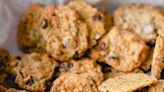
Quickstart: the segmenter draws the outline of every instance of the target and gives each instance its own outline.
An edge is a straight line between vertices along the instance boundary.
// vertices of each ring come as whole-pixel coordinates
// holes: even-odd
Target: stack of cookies
[[[17,38],[19,48],[24,54],[20,56],[11,55],[6,51],[0,48],[0,92],[164,92],[164,19],[163,10],[152,6],[135,4],[131,5],[124,5],[120,6],[114,11],[113,15],[108,14],[106,11],[96,8],[82,1],[72,1],[65,5],[51,5],[45,6],[38,4],[32,4],[22,16],[21,20],[18,27]]]

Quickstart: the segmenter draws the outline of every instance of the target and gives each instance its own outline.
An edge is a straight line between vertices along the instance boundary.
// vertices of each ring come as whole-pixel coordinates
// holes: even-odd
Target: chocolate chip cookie
[[[52,58],[46,54],[32,53],[30,54],[28,54],[21,56],[18,57],[18,56],[14,59],[13,59],[8,62],[8,66],[10,70],[10,72],[14,75],[16,75],[15,81],[19,86],[20,87],[30,91],[44,91],[46,87],[45,85],[47,80],[49,80],[51,78],[55,68],[57,67],[58,63]]]
[[[151,74],[157,78],[158,79],[164,78],[164,75],[162,71],[164,68],[164,38],[160,36],[158,36],[156,42],[154,51],[152,65],[151,70]]]
[[[46,40],[46,48],[47,52],[51,54],[56,60],[63,61],[68,61],[72,59],[73,58],[77,58],[81,57],[88,48],[88,32],[87,25],[81,21],[80,21],[78,16],[76,12],[68,7],[63,5],[52,5],[45,7],[45,9],[43,11],[42,16],[40,20],[41,30],[45,40]]]
[[[133,5],[123,5],[119,7],[115,12],[114,10],[114,21],[115,25],[116,25],[122,28],[123,29],[128,29],[128,30],[133,32],[137,34],[145,40],[145,42],[150,43],[155,43],[155,42],[157,35],[159,35],[164,36],[164,17],[158,9],[152,6],[141,5],[137,5],[131,4]]]
[[[41,15],[42,9],[43,11],[43,6],[39,4],[32,4],[25,12],[22,17],[18,27],[18,31],[17,36],[18,46],[19,46],[21,50],[27,53],[34,52],[34,51],[37,52],[45,52],[45,40],[44,40],[42,35],[40,31],[37,23]]]
[[[106,63],[110,65],[117,70],[125,72],[129,72],[139,67],[143,62],[146,59],[149,48],[146,45],[142,39],[141,39],[135,34],[129,31],[125,30],[121,30],[121,29],[117,27],[113,27],[99,42],[99,44],[94,48],[98,50],[99,51],[96,53],[100,53],[101,57],[103,57]]]
[[[89,29],[89,35],[90,33],[89,40],[89,47],[90,47],[94,46],[97,42],[97,40],[98,40],[102,37],[105,32],[105,28],[104,27],[105,25],[103,19],[104,21],[104,15],[97,9],[82,1],[72,1],[74,2],[70,2],[67,6],[77,11],[80,16],[80,19],[84,21],[87,25]]]

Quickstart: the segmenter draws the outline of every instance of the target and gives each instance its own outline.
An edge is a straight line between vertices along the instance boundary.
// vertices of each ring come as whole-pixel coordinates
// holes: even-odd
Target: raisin
[[[93,16],[93,20],[95,21],[99,20],[98,21],[102,20],[102,16],[101,15],[97,13],[98,14],[96,14]]]
[[[21,60],[21,57],[19,56],[17,56],[16,59]]]
[[[101,44],[100,42],[99,49],[101,50],[105,50],[106,49],[106,45],[103,41]]]
[[[48,24],[48,20],[47,19],[43,19],[42,24],[41,22],[41,27],[45,29],[46,27],[47,29]]]
[[[151,48],[155,47],[155,43],[151,42],[148,42],[145,44]]]
[[[30,78],[26,81],[25,82],[26,85],[30,85],[31,86],[34,82],[33,77],[31,75]]]

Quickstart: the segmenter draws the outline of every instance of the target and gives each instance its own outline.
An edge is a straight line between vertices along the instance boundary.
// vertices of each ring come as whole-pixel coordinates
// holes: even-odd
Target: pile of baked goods
[[[164,19],[163,9],[151,6],[135,4],[129,5],[122,5],[117,8],[112,15],[109,14],[105,11],[94,7],[82,1],[72,1],[65,5],[49,5],[45,6],[38,4],[32,4],[22,16],[21,20],[18,27],[17,39],[20,50],[25,54],[18,56],[10,55],[5,49],[0,49],[0,92],[164,92]]]

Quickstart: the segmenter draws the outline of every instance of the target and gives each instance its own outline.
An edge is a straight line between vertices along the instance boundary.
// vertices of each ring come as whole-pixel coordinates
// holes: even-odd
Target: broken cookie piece
[[[157,79],[151,76],[149,76],[143,73],[128,73],[130,74],[126,74],[114,77],[115,78],[110,78],[102,83],[99,87],[100,88],[98,88],[100,92],[132,92],[139,89],[150,85],[154,83],[157,83],[158,81]]]

